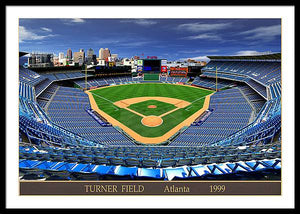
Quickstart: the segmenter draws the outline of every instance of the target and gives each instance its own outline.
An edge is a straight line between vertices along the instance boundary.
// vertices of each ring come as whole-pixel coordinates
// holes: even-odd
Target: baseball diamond
[[[155,83],[143,83],[136,84],[112,86],[95,89],[86,92],[89,96],[92,108],[107,119],[112,125],[120,127],[124,131],[136,140],[142,143],[151,144],[161,143],[165,141],[182,128],[188,126],[208,108],[209,104],[209,96],[213,91],[190,86],[186,86],[173,84]]]

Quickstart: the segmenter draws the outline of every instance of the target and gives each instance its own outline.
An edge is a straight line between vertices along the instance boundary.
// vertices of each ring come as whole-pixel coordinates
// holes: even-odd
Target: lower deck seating
[[[160,75],[160,79],[158,79],[162,82],[171,83],[178,83],[176,82],[186,83],[190,80],[189,79],[188,77],[178,77],[164,76]]]
[[[143,78],[134,77],[130,76],[118,76],[114,77],[97,77],[89,78],[86,83],[84,79],[78,80],[74,80],[75,83],[82,88],[88,87],[86,88],[94,87],[98,87],[110,85],[115,85],[127,83],[138,82],[143,82]],[[157,82],[174,83],[180,82],[184,83],[187,83],[189,79],[188,77],[160,77],[160,80]]]
[[[99,124],[86,110],[91,108],[89,102],[88,95],[82,91],[78,89],[66,87],[60,87],[50,103],[48,107],[48,114],[52,121],[57,124],[75,133],[92,141],[97,142],[102,144],[113,145],[136,145],[124,135],[122,134],[113,127],[104,127]]]
[[[106,86],[112,84],[117,84],[133,82],[134,81],[131,76],[118,76],[114,77],[93,77],[88,79],[87,82],[87,88],[93,87]],[[84,79],[80,79],[82,80],[74,80],[75,83],[82,88],[84,88],[86,87],[85,83],[86,84]]]
[[[211,96],[211,99],[209,109],[213,109],[212,113],[206,120],[206,121],[199,126],[190,126],[181,134],[169,145],[174,146],[202,146],[221,140],[237,131],[247,125],[252,111],[251,107],[241,93],[237,88],[235,88],[222,91],[218,92]]]

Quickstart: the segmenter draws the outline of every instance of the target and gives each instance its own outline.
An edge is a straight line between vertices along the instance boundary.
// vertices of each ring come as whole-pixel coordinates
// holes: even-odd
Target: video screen
[[[156,60],[150,59],[152,60],[144,60],[143,64],[144,66],[144,72],[157,73],[155,72],[159,73],[161,69],[161,60]]]

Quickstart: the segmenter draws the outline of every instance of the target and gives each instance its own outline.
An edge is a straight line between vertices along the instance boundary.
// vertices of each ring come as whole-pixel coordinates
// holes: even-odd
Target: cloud
[[[105,38],[106,39],[96,40],[98,41],[93,41],[94,44],[99,45],[116,45],[120,43],[121,42],[119,38],[115,39]],[[83,42],[84,45],[86,42]],[[90,44],[90,42],[87,43]]]
[[[110,38],[98,40],[93,42],[93,44],[96,44],[102,46],[111,46],[132,48],[145,46],[146,45],[153,44],[156,42],[143,39],[141,39],[133,37],[129,38],[125,36],[121,37],[115,38]]]
[[[80,18],[74,18],[70,21],[77,23],[81,23],[85,22],[85,20]]]
[[[125,47],[139,47],[147,45],[151,43],[150,41],[135,41],[133,42],[123,42],[118,44],[118,46]]]
[[[26,40],[43,40],[43,39],[55,36],[58,36],[54,34],[42,35],[38,34],[33,31],[28,29],[23,26],[19,26],[19,42],[21,43],[25,41]]]
[[[41,27],[42,30],[48,32],[52,32],[52,29],[44,27]]]
[[[222,40],[222,39],[219,35],[211,34],[201,34],[197,35],[184,37],[181,39],[194,40],[204,40],[202,39],[209,40]]]
[[[182,24],[178,25],[176,29],[178,30],[194,32],[204,32],[218,30],[224,29],[231,26],[233,24],[229,23],[223,23],[207,24],[201,23],[197,22],[199,23],[192,23]]]
[[[152,20],[148,19],[134,19],[130,20],[122,20],[119,22],[124,23],[132,23],[143,26],[150,26],[158,23],[157,22],[157,21]]]
[[[203,53],[201,54],[206,53],[204,54],[209,53],[215,53],[220,51],[217,49],[211,49],[209,50],[183,50],[177,52],[179,53],[188,54],[192,54]]]
[[[181,39],[192,40],[211,40],[220,41],[222,40],[221,36],[211,32],[224,29],[229,27],[233,24],[231,22],[223,23],[214,23],[210,24],[198,22],[196,23],[192,23],[180,24],[175,28],[180,31],[187,32],[185,31],[196,33],[200,33],[202,34],[193,35],[181,38]]]
[[[189,59],[193,60],[202,61],[208,62],[210,59],[206,56],[198,56],[194,57],[190,58],[191,57],[185,58],[181,58],[178,60],[184,61]]]
[[[265,52],[260,52],[253,50],[247,50],[243,51],[239,51],[234,54],[237,56],[249,56],[262,55],[269,54],[273,53],[271,51]]]
[[[180,52],[178,53],[189,54],[194,54],[204,52],[201,50],[181,50],[177,52]]]
[[[80,24],[87,22],[83,19],[81,18],[68,18],[66,19],[62,19],[63,23],[67,25],[71,25]]]
[[[270,41],[274,39],[275,39],[276,36],[280,36],[281,34],[281,25],[273,25],[271,26],[266,26],[255,28],[251,30],[245,31],[238,34],[240,35],[244,35],[247,36],[243,39],[253,40],[256,40],[261,39],[266,41]]]

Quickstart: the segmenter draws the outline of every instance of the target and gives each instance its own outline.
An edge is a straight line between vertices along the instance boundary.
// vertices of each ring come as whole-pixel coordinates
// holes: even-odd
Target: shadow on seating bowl
[[[36,169],[30,169],[20,168],[19,171],[19,177],[23,180],[35,180],[44,179],[45,177],[45,175],[44,175],[42,170]]]
[[[67,171],[63,171],[49,170],[44,170],[44,172],[46,176],[46,180],[70,180],[73,178],[69,175],[71,174]]]
[[[99,180],[102,178],[96,173],[88,173],[78,172],[74,172],[70,174],[77,180]]]

